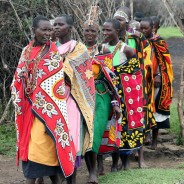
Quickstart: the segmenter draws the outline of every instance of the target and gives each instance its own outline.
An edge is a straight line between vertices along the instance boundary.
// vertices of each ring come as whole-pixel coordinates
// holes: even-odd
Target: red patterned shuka
[[[123,151],[128,151],[134,149],[140,148],[142,146],[143,142],[143,132],[144,122],[143,101],[142,79],[142,74],[140,68],[140,64],[136,57],[131,57],[133,58],[128,59],[124,65],[122,64],[118,66],[115,67],[115,74],[117,75],[118,83],[118,92],[121,100],[122,116],[122,123],[121,142],[120,147],[119,149]]]
[[[30,134],[33,123],[35,117],[39,119],[46,127],[49,134],[52,138],[55,143],[59,162],[65,176],[69,176],[73,173],[76,155],[74,144],[71,138],[67,124],[67,116],[65,94],[65,89],[63,69],[63,62],[61,56],[60,56],[54,43],[50,42],[47,45],[49,48],[48,52],[42,57],[41,56],[38,62],[37,68],[35,69],[34,58],[38,58],[38,54],[41,49],[38,46],[37,49],[32,46],[34,42],[30,42],[30,44],[24,48],[17,68],[15,74],[13,82],[11,87],[12,97],[15,107],[15,117],[17,136],[17,165],[19,160],[26,161],[28,160],[28,149],[30,137]],[[25,89],[27,89],[28,82],[27,76],[35,75],[35,82],[33,81],[34,86],[33,87],[33,91],[28,95],[25,94]],[[36,73],[34,73],[34,68]]]

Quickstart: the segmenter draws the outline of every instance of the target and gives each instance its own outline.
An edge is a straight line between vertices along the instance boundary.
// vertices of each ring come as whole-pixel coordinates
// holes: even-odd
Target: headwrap
[[[134,30],[140,29],[140,22],[134,20],[130,22],[129,27],[133,29]]]
[[[120,9],[116,11],[114,15],[114,17],[118,16],[124,18],[127,24],[129,22],[129,18],[127,14],[122,10],[121,11]]]

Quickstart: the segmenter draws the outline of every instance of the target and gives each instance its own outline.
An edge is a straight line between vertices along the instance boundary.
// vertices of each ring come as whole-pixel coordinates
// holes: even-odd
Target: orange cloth
[[[45,127],[43,123],[41,122],[36,118],[35,117],[31,131],[31,135],[29,144],[28,159],[31,161],[49,166],[57,166],[59,165],[57,156],[55,144],[51,138],[45,131]]]
[[[173,78],[172,62],[171,59],[167,44],[166,43],[159,35],[153,35],[155,36],[150,39],[150,44],[151,44],[153,51],[152,56],[153,72],[153,76],[158,72],[160,72],[162,82],[160,87],[159,98],[157,98],[155,105],[156,111],[161,114],[166,115],[170,115],[170,106],[172,102],[173,90],[172,86]]]
[[[92,66],[93,76],[94,74],[94,79],[97,79],[101,71],[100,67],[101,66],[97,64],[93,64]]]

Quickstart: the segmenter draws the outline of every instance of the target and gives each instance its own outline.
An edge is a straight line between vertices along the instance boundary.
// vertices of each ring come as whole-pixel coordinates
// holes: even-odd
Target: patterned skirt
[[[117,77],[116,86],[117,86],[119,95],[121,99],[122,117],[122,123],[121,121],[122,128],[120,146],[119,150],[128,151],[142,147],[143,141],[144,119],[143,98],[142,79],[142,75],[139,66],[138,62],[136,59],[132,59],[124,65],[120,65],[115,67],[115,73]]]

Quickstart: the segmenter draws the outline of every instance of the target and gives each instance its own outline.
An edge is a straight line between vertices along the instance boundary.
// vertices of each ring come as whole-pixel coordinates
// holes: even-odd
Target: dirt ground
[[[184,147],[178,146],[175,144],[176,140],[173,136],[169,135],[167,131],[162,130],[159,135],[158,144],[158,148],[157,150],[153,150],[149,149],[149,146],[148,146],[144,148],[144,152],[145,162],[149,169],[150,168],[179,168],[181,165],[183,168],[184,162]],[[15,165],[15,158],[9,158],[1,155],[0,158],[0,184],[24,184],[25,180],[23,174],[21,170],[21,165],[18,169]],[[77,175],[77,184],[86,184],[88,177],[87,170],[84,162],[83,160],[82,165],[78,170]],[[106,173],[110,172],[111,164],[111,158],[110,156],[105,158],[104,162],[105,172]],[[130,161],[130,169],[138,169],[138,164],[132,154]],[[51,184],[50,180],[48,178],[44,178],[45,184]],[[66,182],[63,183],[66,184]]]
[[[184,164],[184,147],[180,147],[175,144],[176,140],[171,136],[167,133],[162,132],[159,136],[159,140],[158,149],[155,151],[149,149],[146,146],[144,154],[146,163],[149,168],[177,168],[180,164]],[[181,66],[184,61],[184,53],[183,49],[184,43],[184,39],[178,38],[171,38],[167,40],[172,58],[173,62],[174,80],[173,87],[174,85],[174,96],[177,97],[178,92],[180,84],[180,80]],[[21,164],[18,169],[15,165],[15,158],[11,158],[1,155],[0,156],[0,184],[22,184],[25,182],[24,177],[21,170]],[[86,167],[84,161],[79,169],[77,176],[77,184],[86,184],[88,176]],[[107,157],[104,162],[105,168],[105,173],[110,172],[111,161],[111,157]],[[137,162],[133,159],[131,159],[130,168],[138,168]],[[45,184],[49,184],[51,183],[48,178],[44,178],[45,180]]]

